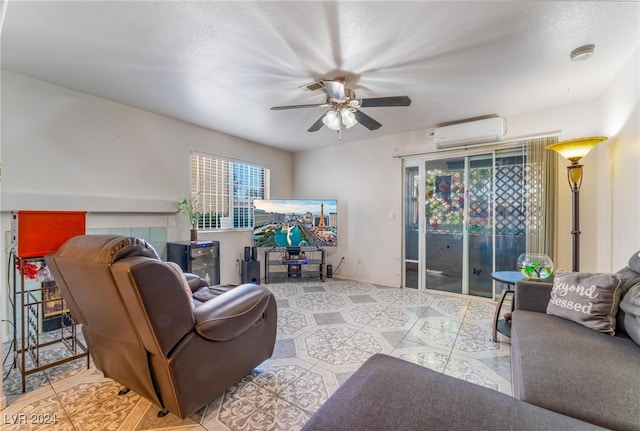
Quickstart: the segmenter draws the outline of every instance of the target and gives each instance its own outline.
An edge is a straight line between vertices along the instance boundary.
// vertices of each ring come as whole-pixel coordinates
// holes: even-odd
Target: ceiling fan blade
[[[411,99],[407,96],[394,96],[390,97],[366,98],[358,100],[360,107],[376,107],[399,106],[409,106],[411,103]]]
[[[315,132],[319,130],[323,127],[323,119],[325,114],[323,114],[308,130],[308,132]]]
[[[272,110],[281,110],[292,109],[305,108],[318,107],[327,106],[323,103],[321,104],[309,104],[299,105],[279,106],[269,108]]]
[[[344,82],[338,81],[330,81],[326,80],[322,81],[324,88],[325,88],[330,99],[340,102],[345,100],[346,96]]]
[[[303,88],[303,87],[311,91],[315,91],[323,88],[322,80],[318,80],[305,85],[299,86],[299,88]]]
[[[369,116],[358,110],[355,110],[354,114],[357,121],[365,127],[369,129],[370,130],[375,130],[381,127],[383,125]]]

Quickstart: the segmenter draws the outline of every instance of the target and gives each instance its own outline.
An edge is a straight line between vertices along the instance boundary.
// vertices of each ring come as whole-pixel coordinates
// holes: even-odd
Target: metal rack
[[[22,392],[25,392],[27,376],[49,368],[81,358],[87,358],[87,368],[90,367],[89,353],[86,345],[78,339],[77,326],[65,304],[54,281],[49,280],[35,283],[25,283],[25,271],[29,264],[44,267],[44,257],[21,258],[14,255],[10,260],[13,273],[11,289],[13,334],[11,345],[13,352],[13,366],[20,371],[22,380]],[[42,348],[56,344],[60,344],[66,347],[69,355],[63,358],[50,362],[46,362],[40,353]],[[44,336],[43,329],[46,317],[59,319],[59,327],[46,332],[48,336]]]
[[[298,251],[305,254],[303,259],[299,254],[294,258],[287,255],[287,247],[275,248],[265,250],[265,257],[264,261],[265,269],[265,283],[276,281],[289,281],[287,280],[301,281],[313,279],[318,279],[324,282],[323,268],[325,264],[325,250],[321,248],[311,247],[297,247]]]

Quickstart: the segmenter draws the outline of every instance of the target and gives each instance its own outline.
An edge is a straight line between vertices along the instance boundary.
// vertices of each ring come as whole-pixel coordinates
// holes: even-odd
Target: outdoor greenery
[[[430,170],[425,180],[425,190],[427,190],[426,203],[426,214],[428,222],[427,231],[445,233],[457,233],[461,232],[465,214],[465,199],[468,199],[469,221],[469,231],[473,233],[482,231],[489,228],[487,207],[491,191],[490,185],[491,177],[491,168],[476,168],[470,170],[470,178],[472,194],[465,189],[462,177],[462,170]]]

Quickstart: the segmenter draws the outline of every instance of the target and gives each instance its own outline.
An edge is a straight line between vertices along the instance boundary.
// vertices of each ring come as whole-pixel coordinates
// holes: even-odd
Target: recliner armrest
[[[185,272],[184,275],[190,288],[192,292],[196,292],[197,291],[203,287],[208,287],[209,285],[206,280],[203,279],[199,276],[195,274]]]
[[[232,339],[243,333],[258,321],[263,315],[272,296],[271,292],[262,286],[251,284],[243,284],[212,299],[193,309],[195,320],[195,329],[198,334],[207,340],[216,341],[224,341]]]
[[[515,288],[515,302],[514,306],[515,310],[522,310],[545,313],[548,303],[550,299],[550,295],[553,284],[540,282],[528,281],[516,281]]]

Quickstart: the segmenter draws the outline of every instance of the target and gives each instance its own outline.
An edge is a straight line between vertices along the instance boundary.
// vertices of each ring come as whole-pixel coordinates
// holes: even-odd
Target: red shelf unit
[[[86,234],[86,211],[45,211],[21,210],[12,212],[12,239],[16,247],[15,253],[17,257],[22,258],[40,257],[57,250],[65,242],[73,236]]]

